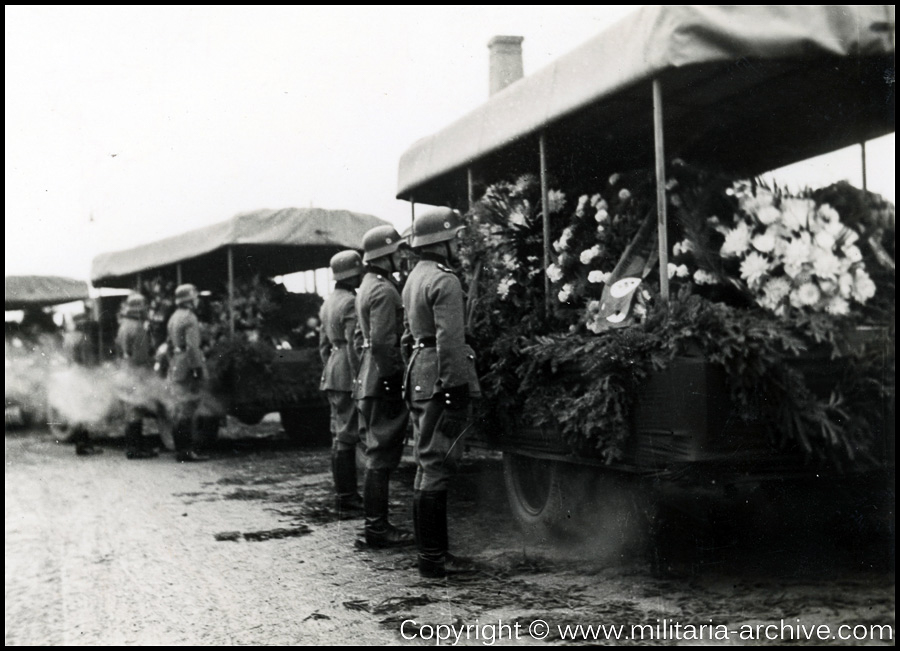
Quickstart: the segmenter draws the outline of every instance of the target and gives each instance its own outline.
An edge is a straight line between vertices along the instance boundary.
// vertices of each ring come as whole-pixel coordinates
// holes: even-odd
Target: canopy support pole
[[[661,86],[658,78],[652,81],[654,128],[655,161],[657,200],[660,291],[662,301],[668,305],[669,299],[668,259],[666,183],[665,168],[662,95]]]
[[[176,285],[180,285],[183,284],[182,275],[182,266],[179,262],[176,266]]]
[[[228,282],[228,303],[229,325],[229,332],[232,337],[235,332],[234,296],[234,275],[233,252],[233,247],[229,246],[227,250]]]
[[[468,205],[468,209],[471,210],[475,202],[474,193],[474,182],[473,171],[471,167],[467,167],[467,183]]]
[[[138,273],[136,277],[136,284],[135,291],[139,292],[140,294],[142,291],[142,274]]]
[[[547,315],[551,314],[551,298],[550,279],[546,272],[551,263],[551,237],[549,207],[549,195],[547,167],[546,136],[546,132],[542,131],[539,136],[540,174],[543,224],[544,275],[545,304]]]
[[[410,200],[411,210],[411,225],[414,225],[415,221],[415,203],[414,198],[410,195],[409,202]],[[410,242],[412,238],[412,235],[410,235]]]
[[[866,143],[867,142],[863,141],[860,143],[861,149],[862,180],[862,189],[867,192],[867,166]]]

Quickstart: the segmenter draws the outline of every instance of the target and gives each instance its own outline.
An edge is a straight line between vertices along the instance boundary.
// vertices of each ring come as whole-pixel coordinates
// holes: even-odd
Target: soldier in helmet
[[[327,393],[331,411],[332,455],[332,471],[336,496],[335,507],[340,515],[363,512],[363,504],[357,488],[356,465],[356,447],[359,441],[358,413],[352,395],[354,382],[359,366],[355,339],[357,327],[355,295],[363,269],[362,259],[356,251],[346,250],[336,254],[329,260],[336,287],[322,304],[319,315],[320,323],[319,351],[325,367],[319,388]]]
[[[471,416],[470,398],[481,395],[474,367],[474,353],[466,343],[464,328],[464,299],[461,283],[450,265],[458,256],[458,234],[465,226],[458,212],[448,209],[440,209],[417,218],[412,228],[411,245],[420,259],[410,273],[402,294],[406,324],[405,339],[413,338],[414,344],[407,370],[405,389],[414,430],[417,471],[414,488],[414,518],[420,575],[427,578],[438,578],[466,569],[457,558],[448,554],[447,525],[447,489],[463,451],[462,438],[468,428]]]
[[[196,288],[191,284],[182,284],[176,288],[175,295],[176,310],[169,319],[167,327],[170,360],[167,376],[170,388],[175,394],[175,421],[173,435],[176,452],[176,459],[181,462],[206,461],[208,457],[198,454],[194,449],[195,415],[201,399],[200,393],[203,383],[207,378],[205,359],[200,347],[200,328],[199,321],[195,313],[199,298]]]
[[[393,227],[385,225],[368,230],[363,239],[365,273],[356,296],[356,311],[363,340],[363,353],[354,393],[365,430],[366,470],[364,486],[365,538],[368,545],[377,548],[405,546],[415,543],[412,534],[389,523],[389,480],[391,472],[398,467],[402,454],[409,414],[403,402],[402,387],[404,366],[400,349],[400,340],[403,329],[403,308],[400,294],[392,275],[398,272],[401,264],[401,237]]]
[[[140,397],[139,392],[142,381],[152,365],[150,334],[147,325],[147,301],[140,293],[135,292],[129,295],[125,302],[125,311],[120,323],[116,339],[116,348],[127,374],[127,394],[124,398],[126,416],[125,435],[126,457],[130,459],[143,459],[157,457],[157,453],[144,443],[143,434],[143,415],[139,405]]]

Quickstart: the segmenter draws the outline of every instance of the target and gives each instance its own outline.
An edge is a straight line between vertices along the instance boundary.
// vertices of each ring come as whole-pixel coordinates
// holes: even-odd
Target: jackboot
[[[364,511],[363,499],[359,494],[357,488],[356,465],[356,452],[354,448],[349,450],[336,450],[332,452],[332,469],[335,488],[335,509],[340,516],[362,515]]]
[[[189,419],[182,419],[177,421],[173,430],[173,438],[176,451],[176,460],[180,462],[194,462],[207,461],[209,457],[201,455],[194,451],[193,446],[193,434],[192,421]]]
[[[126,424],[125,431],[126,458],[131,459],[144,459],[156,457],[157,453],[144,445],[143,440],[143,429],[141,421],[131,421]]]
[[[414,538],[410,532],[398,528],[389,523],[389,484],[390,470],[382,469],[368,469],[365,476],[364,493],[365,515],[365,533],[366,543],[372,548],[390,548],[414,545]]]
[[[414,520],[416,527],[418,554],[418,567],[420,575],[425,578],[442,578],[455,575],[472,573],[476,570],[470,561],[448,553],[447,502],[447,491],[418,491],[414,498]]]

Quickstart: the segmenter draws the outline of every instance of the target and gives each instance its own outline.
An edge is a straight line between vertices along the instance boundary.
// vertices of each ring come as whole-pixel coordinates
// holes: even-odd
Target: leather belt
[[[433,337],[426,337],[419,339],[415,340],[414,348],[431,348],[436,347],[436,337],[432,336]]]

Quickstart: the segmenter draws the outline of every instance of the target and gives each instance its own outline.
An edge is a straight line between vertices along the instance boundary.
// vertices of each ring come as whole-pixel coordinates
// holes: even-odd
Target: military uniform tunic
[[[152,363],[150,335],[140,319],[126,316],[122,319],[117,333],[116,344],[126,375],[123,379],[125,383],[122,400],[125,405],[126,415],[126,420],[130,422],[138,422],[142,418],[138,408],[141,403],[147,400],[140,395],[142,383],[148,378],[144,377],[148,373]]]
[[[327,393],[331,411],[331,431],[335,450],[353,449],[359,440],[359,429],[358,416],[353,396],[353,389],[359,364],[357,349],[357,321],[354,295],[351,290],[338,284],[332,294],[326,298],[320,310],[321,328],[319,346],[320,355],[324,364],[324,369],[319,388]]]
[[[200,393],[203,382],[207,377],[205,358],[200,347],[201,338],[199,321],[193,311],[180,306],[171,316],[167,325],[170,359],[167,377],[170,389],[174,394],[176,406],[176,420],[192,420],[200,403]]]
[[[356,296],[356,311],[363,342],[363,350],[354,393],[365,430],[367,457],[367,468],[392,470],[399,466],[409,416],[401,392],[404,366],[400,350],[400,342],[403,326],[403,307],[400,293],[386,271],[371,266],[364,276]]]
[[[416,341],[406,374],[404,392],[409,404],[415,439],[415,451],[418,468],[415,484],[416,491],[445,491],[463,451],[462,439],[467,426],[460,427],[460,421],[468,421],[471,416],[470,407],[460,413],[445,408],[443,390],[468,384],[470,397],[480,396],[480,389],[474,366],[474,352],[465,342],[464,321],[464,298],[460,281],[450,268],[426,254],[411,271],[402,294],[407,333]]]

